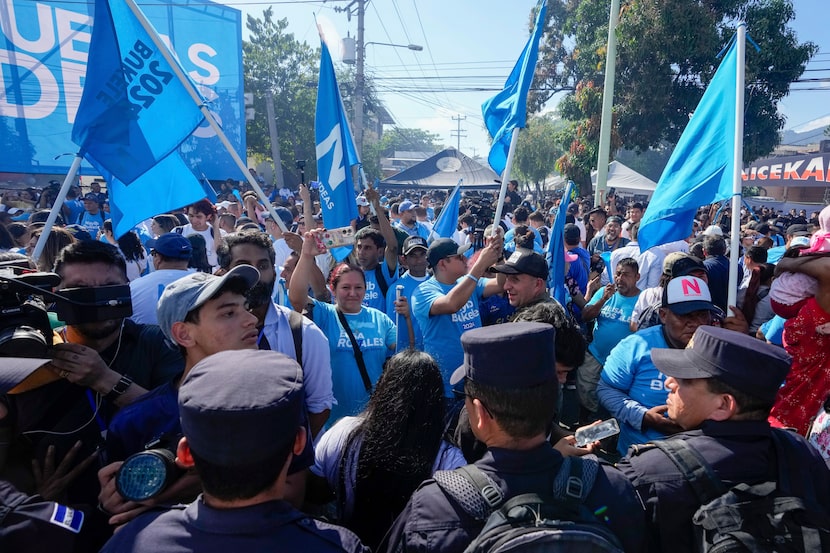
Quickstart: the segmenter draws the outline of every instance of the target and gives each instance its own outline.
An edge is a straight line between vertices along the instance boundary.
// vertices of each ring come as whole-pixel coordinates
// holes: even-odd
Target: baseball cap
[[[356,201],[357,206],[364,207],[368,206],[370,205],[368,201],[365,196],[361,195],[357,196]]]
[[[157,312],[159,326],[167,339],[175,343],[171,332],[172,326],[175,322],[183,321],[189,312],[199,307],[216,295],[233,279],[242,278],[248,288],[252,287],[259,281],[259,271],[250,265],[240,265],[233,268],[222,277],[202,272],[195,272],[187,275],[167,285],[158,301]]]
[[[801,224],[794,224],[787,227],[786,234],[792,236],[809,236],[809,229],[807,225]]]
[[[723,237],[723,231],[720,226],[714,225],[710,225],[701,233],[705,236],[710,236]]]
[[[810,248],[810,239],[806,236],[794,236],[790,242],[789,247],[797,247]]]
[[[623,225],[623,219],[618,216],[615,215],[608,217],[606,223],[615,223],[619,225]]]
[[[750,396],[770,403],[774,402],[778,391],[790,368],[791,359],[782,348],[768,344],[748,335],[718,327],[700,325],[684,349],[652,348],[651,358],[657,368],[666,375],[683,379],[706,378],[715,378]]]
[[[663,290],[662,307],[668,307],[674,314],[684,315],[692,312],[706,310],[716,312],[716,308],[712,302],[710,290],[706,282],[699,278],[691,276],[680,276],[669,281]]]
[[[182,235],[175,232],[171,232],[162,235],[155,239],[148,240],[146,246],[151,252],[155,251],[167,258],[185,260],[189,260],[192,252],[192,246],[189,240]]]
[[[400,213],[401,212],[410,210],[414,209],[415,205],[410,201],[409,200],[405,200],[399,204],[398,212]]]
[[[28,385],[24,386],[24,382],[36,372],[40,373],[40,379],[46,378],[48,381],[57,380],[55,373],[45,368],[39,371],[40,368],[50,362],[50,359],[27,358],[15,357],[3,357],[3,363],[0,363],[0,394],[13,393],[15,388],[20,387],[29,390],[38,385]]]
[[[682,257],[675,260],[671,267],[670,276],[673,278],[690,275],[696,272],[701,271],[708,274],[708,270],[702,260],[692,255],[687,254]]]
[[[554,344],[555,330],[552,325],[533,322],[516,322],[507,324],[482,327],[465,332],[461,337],[461,342],[464,353],[464,363],[452,375],[450,384],[454,386],[466,378],[486,386],[508,388],[530,388],[556,379]],[[516,363],[515,359],[516,352],[522,352],[522,363]]]
[[[90,201],[98,201],[98,196],[94,193],[88,193],[83,196],[83,200],[85,201],[89,200]]]
[[[282,206],[274,207],[276,213],[282,221],[285,226],[290,227],[293,222],[293,216],[290,210]],[[263,219],[271,219],[271,214],[267,210],[263,215]]]
[[[407,255],[416,249],[420,248],[428,252],[428,246],[427,241],[423,238],[419,236],[410,236],[404,241],[403,248],[403,254]]]
[[[539,254],[529,249],[523,248],[517,248],[503,264],[492,266],[491,271],[506,274],[527,274],[539,278],[547,279],[548,273],[548,266],[544,258]]]
[[[200,361],[191,369],[180,388],[178,395],[179,414],[183,431],[191,448],[199,458],[216,465],[224,467],[255,463],[266,459],[284,449],[286,445],[294,440],[302,420],[303,400],[303,374],[300,366],[295,360],[275,351],[255,350],[235,350],[216,353]]]
[[[435,240],[429,245],[427,257],[428,263],[430,267],[435,267],[440,260],[451,256],[465,253],[469,249],[470,245],[459,246],[454,240],[447,238],[440,238]]]
[[[76,224],[65,226],[65,229],[72,234],[74,238],[78,241],[93,241],[94,239],[84,226]]]
[[[568,204],[567,208],[567,212],[572,214],[578,212],[578,204],[574,202],[572,202]]]

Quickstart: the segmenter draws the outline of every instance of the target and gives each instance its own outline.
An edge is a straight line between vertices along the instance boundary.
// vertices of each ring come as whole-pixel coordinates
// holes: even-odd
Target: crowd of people
[[[53,297],[0,325],[0,549],[12,551],[211,551],[309,548],[314,551],[460,551],[489,542],[494,517],[519,498],[576,524],[611,549],[626,551],[696,551],[708,505],[734,487],[777,483],[768,493],[798,497],[805,507],[777,517],[788,525],[764,530],[778,542],[810,529],[809,550],[830,550],[830,210],[830,205],[813,213],[701,206],[686,239],[643,250],[637,239],[647,204],[610,195],[599,207],[591,197],[522,196],[514,180],[507,187],[503,221],[493,221],[497,196],[478,192],[464,194],[455,234],[439,237],[432,231],[444,198],[411,190],[385,196],[370,186],[358,197],[351,255],[328,250],[316,190],[268,190],[278,222],[247,187],[228,179],[215,203],[205,200],[145,221],[123,236],[114,237],[106,193],[97,180],[86,194],[73,186],[38,260],[32,258],[56,191],[4,194],[0,207],[0,275],[28,284],[37,271],[57,273],[55,292],[83,306],[68,314]],[[564,235],[565,302],[551,297],[548,251],[559,203],[567,201]],[[619,435],[579,442],[574,432],[614,418]],[[3,308],[30,301],[37,290],[23,284],[2,289]],[[34,331],[50,361],[26,359]],[[740,219],[740,251],[729,251],[732,217]],[[738,260],[737,289],[729,290],[729,265]],[[556,526],[567,542],[577,533]]]

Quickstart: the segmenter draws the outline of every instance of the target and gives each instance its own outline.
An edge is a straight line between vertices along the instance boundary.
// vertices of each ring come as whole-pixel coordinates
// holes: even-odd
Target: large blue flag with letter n
[[[216,201],[215,191],[206,183],[200,182],[186,165],[177,152],[173,152],[127,186],[93,159],[88,159],[108,183],[109,196],[114,236],[119,237],[133,229],[139,222],[159,214],[194,203],[206,197],[212,201]]]
[[[352,220],[358,217],[351,167],[359,163],[359,158],[355,149],[339,90],[329,50],[321,34],[321,43],[322,47],[315,118],[315,135],[318,178],[320,182],[320,200],[324,224],[328,228],[344,227],[350,225]],[[343,247],[332,251],[332,255],[339,261],[345,258],[351,251],[351,247]]]
[[[551,291],[552,295],[561,305],[565,306],[567,300],[565,286],[565,257],[564,228],[568,204],[575,200],[576,190],[573,181],[568,181],[564,194],[561,200],[551,229],[546,257],[549,268],[548,287]]]
[[[733,155],[735,142],[737,58],[737,48],[734,40],[680,138],[661,176],[641,222],[638,237],[641,250],[686,238],[691,234],[694,217],[698,208],[703,205],[724,200],[731,196],[733,190],[734,164]]]
[[[453,233],[457,230],[461,192],[461,186],[464,179],[460,179],[456,186],[448,197],[432,229],[431,237],[452,238]]]
[[[195,129],[203,119],[202,113],[151,38],[124,0],[96,0],[93,29],[83,93],[72,131],[72,140],[99,165],[127,186],[176,149]]]
[[[538,11],[534,29],[511,73],[507,79],[503,90],[482,104],[482,109],[485,125],[493,140],[488,158],[489,165],[501,177],[505,169],[513,128],[525,128],[527,97],[534,73],[538,55],[538,43],[543,33],[546,9],[546,1],[542,0]]]

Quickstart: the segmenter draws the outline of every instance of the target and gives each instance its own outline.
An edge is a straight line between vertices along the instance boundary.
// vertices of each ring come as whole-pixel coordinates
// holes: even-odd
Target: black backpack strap
[[[372,384],[368,374],[361,350],[345,316],[339,308],[336,308],[337,315],[341,324],[346,332],[351,342],[358,367],[366,392],[371,394],[372,390]]]
[[[800,442],[791,431],[771,427],[771,435],[778,465],[778,489],[785,495],[793,495],[802,498],[812,505],[818,504],[813,482],[809,474],[799,469],[800,464],[793,451],[800,446]]]
[[[676,466],[693,489],[701,504],[705,504],[726,493],[727,489],[723,483],[716,475],[711,467],[694,447],[685,440],[668,438],[664,440],[658,440],[650,442],[664,453]]]
[[[375,268],[375,276],[383,298],[385,298],[389,287],[384,274],[383,268],[383,264],[379,263]]]
[[[493,479],[474,465],[467,465],[453,470],[437,471],[433,474],[433,478],[440,488],[448,495],[469,515],[479,521],[485,521],[504,501],[504,495],[501,489]]]
[[[590,493],[600,468],[599,463],[593,455],[584,457],[564,457],[562,464],[554,480],[553,497],[565,504],[570,511],[579,512],[579,507]]]
[[[295,351],[295,357],[298,363],[303,367],[302,335],[303,315],[293,310],[290,310],[288,318],[290,327]]]

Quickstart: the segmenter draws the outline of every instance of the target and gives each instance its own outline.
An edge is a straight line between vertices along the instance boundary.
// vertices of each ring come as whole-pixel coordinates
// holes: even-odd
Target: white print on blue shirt
[[[453,322],[459,325],[459,328],[463,331],[476,328],[476,323],[479,319],[480,314],[473,301],[469,299],[466,304],[458,311],[451,315]]]

